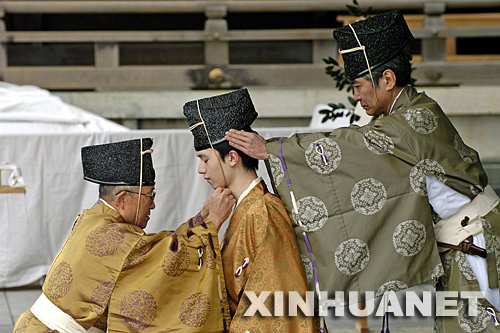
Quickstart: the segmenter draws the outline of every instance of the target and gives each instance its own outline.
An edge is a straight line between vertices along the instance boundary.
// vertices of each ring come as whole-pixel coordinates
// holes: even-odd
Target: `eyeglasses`
[[[149,194],[136,192],[128,190],[122,190],[114,194],[117,195],[122,192],[125,192],[130,193],[143,195],[154,200],[156,195],[156,191],[153,190],[152,193]]]

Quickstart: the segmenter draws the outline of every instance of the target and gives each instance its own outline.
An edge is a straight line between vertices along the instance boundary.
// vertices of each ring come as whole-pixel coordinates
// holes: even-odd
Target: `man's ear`
[[[240,156],[239,155],[235,150],[231,150],[228,154],[227,157],[229,165],[232,167],[236,166],[239,160],[240,160]]]
[[[390,69],[388,69],[383,72],[382,78],[386,88],[386,90],[392,90],[396,85],[396,76],[394,72]]]
[[[115,199],[114,204],[119,212],[125,210],[127,192],[123,191],[116,195]]]

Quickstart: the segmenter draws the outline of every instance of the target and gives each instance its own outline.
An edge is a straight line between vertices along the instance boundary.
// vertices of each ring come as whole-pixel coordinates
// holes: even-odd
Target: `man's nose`
[[[199,174],[203,174],[207,171],[206,170],[203,166],[202,162],[200,162],[198,168],[198,172]]]
[[[357,89],[354,89],[354,95],[353,97],[356,102],[360,101],[361,99],[359,92],[358,93]]]

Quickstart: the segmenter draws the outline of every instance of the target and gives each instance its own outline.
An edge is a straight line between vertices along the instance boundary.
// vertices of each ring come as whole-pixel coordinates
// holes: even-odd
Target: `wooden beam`
[[[98,68],[82,66],[40,67],[8,67],[5,71],[5,76],[4,81],[16,84],[32,84],[46,89],[63,90],[85,90],[98,88],[109,89],[115,88],[120,89],[126,88],[131,89],[163,88],[194,87],[193,81],[189,76],[190,71],[204,69],[203,65],[197,66],[127,66],[116,68]]]
[[[56,43],[89,43],[98,42],[102,43],[111,42],[185,42],[222,41],[248,41],[271,40],[325,40],[329,41],[333,40],[332,33],[332,29],[276,29],[270,30],[265,29],[261,30],[243,30],[220,32],[215,37],[213,33],[208,33],[204,31],[14,31],[8,31],[0,35],[0,42],[19,43],[41,43],[45,42]]]
[[[19,43],[41,43],[45,42],[58,43],[112,42],[203,42],[208,40],[231,41],[254,41],[277,40],[333,40],[332,33],[333,29],[263,29],[261,30],[230,30],[224,33],[220,33],[216,36],[202,31],[39,31],[7,31],[0,35],[0,42]],[[413,28],[412,32],[415,38],[473,37],[500,37],[500,23],[496,26],[474,27],[453,27]]]
[[[111,42],[187,42],[185,41],[200,42],[205,41],[207,34],[203,31],[14,31],[8,31],[0,35],[0,42],[23,43],[41,43],[45,42],[56,43],[89,43],[98,42],[102,43]]]
[[[280,0],[241,0],[237,1],[231,0],[191,0],[126,1],[90,1],[80,0],[50,1],[44,0],[34,1],[2,1],[2,7],[9,13],[168,13],[204,12],[206,7],[214,4],[227,6],[228,12],[256,12],[295,11],[299,12],[310,11],[323,11],[327,10],[347,12],[345,0],[290,0],[286,1]],[[385,10],[397,8],[402,10],[409,9],[422,9],[429,0],[374,0],[363,3],[365,7],[371,6],[376,10]],[[448,8],[500,8],[500,3],[495,0],[439,0]]]
[[[72,67],[8,67],[5,71],[5,81],[17,84],[32,84],[48,89],[76,90],[101,88],[134,89],[161,88],[193,88],[198,87],[200,75],[205,75],[206,69],[204,65],[182,66],[123,66],[116,68]],[[304,85],[308,86],[319,85],[332,85],[331,78],[324,74],[325,64],[288,64],[286,65],[229,65],[225,71],[228,76],[235,79],[231,87],[250,86],[277,86],[290,87]],[[480,61],[473,64],[469,62],[441,62],[419,63],[413,64],[416,69],[413,75],[419,85],[438,85],[483,84],[500,84],[500,61]]]

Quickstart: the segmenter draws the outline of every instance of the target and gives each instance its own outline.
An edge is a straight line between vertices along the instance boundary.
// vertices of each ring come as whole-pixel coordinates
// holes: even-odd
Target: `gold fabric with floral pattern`
[[[263,291],[283,291],[285,296],[290,291],[297,291],[304,299],[307,286],[305,271],[298,249],[291,222],[281,201],[267,190],[265,183],[261,182],[254,187],[241,201],[234,212],[224,237],[222,252],[223,265],[232,317],[230,332],[293,332],[297,333],[316,332],[314,317],[296,316],[286,316],[288,309],[284,309],[285,316],[275,316],[263,317],[258,312],[253,316],[243,316],[251,303],[243,292],[253,291],[257,297]],[[274,315],[274,304],[270,295],[265,303],[270,312]]]
[[[114,210],[101,202],[90,209],[83,211],[78,218],[70,235],[54,260],[48,273],[42,290],[49,300],[87,330],[92,327],[111,332],[152,332],[165,331],[177,325],[184,332],[224,332],[224,318],[229,326],[229,309],[224,289],[219,295],[218,276],[223,280],[221,256],[218,247],[217,232],[211,221],[202,221],[199,215],[181,225],[175,232],[165,231],[153,234],[145,234],[141,228],[124,222],[120,215]],[[18,333],[53,332],[30,312],[26,311],[17,320],[14,331]],[[207,268],[207,253],[213,253],[210,258],[217,262],[218,268]],[[194,296],[199,310],[189,302],[182,313],[182,302]],[[203,254],[203,263],[198,270],[199,261],[198,248]],[[209,242],[210,234],[213,238],[214,247]],[[182,324],[182,318],[187,318]]]

